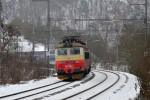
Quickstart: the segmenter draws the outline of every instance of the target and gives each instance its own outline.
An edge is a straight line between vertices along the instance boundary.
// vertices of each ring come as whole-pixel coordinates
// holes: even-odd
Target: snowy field
[[[21,36],[20,36],[18,40],[19,40],[19,46],[21,51],[24,52],[31,52],[33,47],[33,44],[29,41],[23,38],[25,37]],[[44,45],[40,43],[36,44],[35,45],[35,51],[44,51]]]
[[[83,78],[84,79],[73,81],[62,81],[60,80],[55,77],[49,77],[45,79],[37,81],[33,80],[26,82],[23,84],[10,85],[8,84],[5,86],[1,86],[0,89],[0,97],[11,94],[15,93],[32,89],[50,84],[55,83],[54,85],[31,91],[24,93],[19,94],[14,96],[11,96],[7,98],[2,98],[2,100],[10,100],[20,98],[24,96],[26,96],[37,93],[37,94],[35,95],[24,98],[22,99],[26,100],[35,99],[35,98],[47,100],[58,100],[66,98],[69,96],[77,94],[79,92],[81,92],[80,94],[70,98],[70,100],[74,99],[75,100],[79,100],[77,99],[83,100],[87,99],[92,96],[102,91],[104,91],[104,92],[91,99],[96,100],[133,100],[137,97],[140,92],[140,86],[138,82],[137,77],[128,73],[118,72],[102,70],[93,70],[90,74]],[[118,74],[119,75],[119,79],[118,82],[111,87],[109,86],[112,84],[116,82],[118,76],[114,74]],[[94,73],[95,77],[91,79],[90,78]],[[90,80],[84,83],[85,80],[88,80],[89,78]],[[46,91],[42,93],[39,93],[37,92],[41,92],[42,91]],[[89,88],[93,86],[94,86],[93,88],[89,89]],[[96,87],[95,84],[99,84]],[[103,82],[100,84],[98,83],[101,82]],[[107,78],[106,80],[106,76],[107,74]],[[104,89],[109,88],[106,90]],[[59,82],[61,83],[56,83]],[[84,92],[81,91],[86,91]]]

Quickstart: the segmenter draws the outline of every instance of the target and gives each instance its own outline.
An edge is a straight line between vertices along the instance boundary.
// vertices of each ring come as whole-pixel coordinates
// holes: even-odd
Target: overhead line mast
[[[47,15],[47,28],[46,30],[45,33],[47,33],[47,52],[46,52],[46,47],[45,47],[45,61],[47,57],[47,64],[48,64],[48,67],[47,68],[48,68],[48,71],[47,73],[49,77],[49,67],[51,67],[49,66],[49,58],[50,58],[50,47],[49,47],[50,46],[50,40],[49,39],[50,39],[50,0],[33,0],[33,1],[42,2],[42,1],[47,1],[47,13],[48,15]],[[48,54],[48,56],[46,56]],[[49,52],[47,53],[47,52]]]
[[[1,15],[2,17],[2,1],[0,0],[0,32],[1,30],[2,19]],[[0,46],[1,44],[1,33],[0,35]]]
[[[32,40],[33,38],[32,42],[33,40],[33,45],[32,49],[33,55],[34,57],[35,49],[35,4],[36,3],[32,2],[33,6],[33,13],[34,11],[32,22],[33,23],[32,28],[33,28],[32,31]]]
[[[145,50],[147,51],[144,51],[144,56],[147,56],[148,55],[147,48],[148,44],[147,46],[148,38],[147,39],[148,34],[148,15],[146,14],[148,14],[147,10],[148,8],[148,4],[147,0],[145,0],[145,3],[143,4],[129,4],[132,5],[141,5],[145,6],[145,20],[144,18],[145,26]]]

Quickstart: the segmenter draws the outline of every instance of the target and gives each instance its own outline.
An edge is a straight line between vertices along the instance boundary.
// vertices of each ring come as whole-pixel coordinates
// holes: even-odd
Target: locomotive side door
[[[84,53],[84,57],[85,61],[84,59],[84,65],[87,71],[90,67],[90,55],[88,51],[85,51]]]

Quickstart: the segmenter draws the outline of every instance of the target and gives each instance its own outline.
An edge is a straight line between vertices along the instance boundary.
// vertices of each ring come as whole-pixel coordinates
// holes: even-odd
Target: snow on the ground
[[[31,52],[33,47],[33,44],[29,41],[24,38],[24,36],[20,36],[18,40],[20,41],[18,43],[20,44],[18,44],[21,49],[22,52]],[[35,51],[44,51],[44,45],[40,43],[36,44],[35,45]]]
[[[140,86],[137,77],[128,73],[113,71],[116,73],[120,74],[121,80],[119,80],[119,82],[106,92],[105,92],[99,96],[96,96],[98,97],[92,99],[96,100],[94,99],[99,100],[100,98],[103,100],[104,100],[105,97],[105,100],[133,100],[139,95],[140,91]],[[4,96],[5,95],[14,93],[30,89],[45,85],[59,81],[61,81],[55,77],[50,77],[39,81],[35,81],[33,80],[28,82],[24,84],[8,85],[4,86],[0,86],[0,96]],[[80,84],[78,87],[74,88],[71,89],[57,95],[55,95],[51,97],[47,97],[41,98],[48,100],[57,97],[57,99],[61,99],[62,95],[66,94],[66,97],[69,93],[70,95],[78,92],[79,91],[85,90],[85,89],[90,87],[95,84],[104,79],[105,76],[100,73],[96,72],[93,72],[96,74],[95,78],[88,82],[84,84]],[[82,94],[84,95],[80,94],[85,97],[79,99],[83,100],[87,97],[85,96],[89,96],[93,93],[96,93],[108,86],[109,86],[110,83],[117,79],[118,78],[114,75],[104,71],[108,76],[109,77],[107,81],[105,81],[101,86],[100,84],[99,89],[97,88],[93,89],[90,91],[84,93]],[[73,84],[72,84],[58,89],[56,89],[53,91],[49,91],[48,93],[44,93],[37,96],[34,97],[42,97],[42,95],[45,96],[45,95],[55,91],[56,92],[61,90],[66,87],[71,88]],[[128,79],[126,83],[123,81],[126,81],[126,79],[124,75],[122,74],[126,74],[128,77]],[[78,81],[74,83],[75,84],[79,84],[80,81]],[[88,76],[89,77],[91,74],[88,75]],[[103,72],[102,70],[99,71]],[[80,97],[79,95],[78,99]],[[77,97],[76,98],[77,100]]]
[[[43,98],[46,100],[59,100],[57,99],[61,100],[62,100],[62,99],[77,93],[80,91],[86,90],[87,89],[97,84],[103,80],[105,80],[106,76],[107,75],[98,72],[94,72],[96,77],[90,81],[84,84],[79,84],[81,85],[77,87],[64,92],[54,96],[47,98]],[[83,92],[85,93],[80,93],[80,95],[78,96],[73,97],[75,98],[70,98],[70,100],[78,100],[80,97],[80,100],[86,100],[88,96],[92,96],[94,91],[94,93],[98,92],[98,90],[97,92],[98,88],[95,88],[95,90],[93,89],[89,91]],[[102,86],[99,87],[99,88],[103,89],[101,88],[107,87],[107,86],[109,83],[106,85],[106,84]]]
[[[2,96],[15,93],[27,90],[34,88],[35,88],[49,84],[54,83],[59,81],[61,80],[59,80],[55,77],[49,77],[45,79],[44,79],[37,81],[39,80],[33,80],[23,83],[12,85],[8,84],[4,86],[0,86],[0,96]]]
[[[125,89],[124,87],[122,91],[118,92],[118,94],[120,98],[124,98],[126,100],[134,100],[140,93],[140,84],[137,77],[128,73],[126,73],[120,72],[124,74],[125,74],[129,77],[128,82],[124,85],[126,85]],[[116,97],[113,99],[115,100],[115,98],[119,98],[117,97]],[[126,88],[127,87],[129,88]]]

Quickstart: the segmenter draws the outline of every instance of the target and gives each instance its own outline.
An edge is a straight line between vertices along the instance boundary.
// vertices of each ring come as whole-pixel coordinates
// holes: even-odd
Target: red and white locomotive
[[[90,72],[91,68],[91,64],[89,50],[85,43],[84,43],[81,41],[79,36],[68,36],[63,38],[63,42],[58,44],[55,49],[55,53],[56,67],[56,71],[58,76],[56,76],[60,79],[80,79],[84,76]]]

